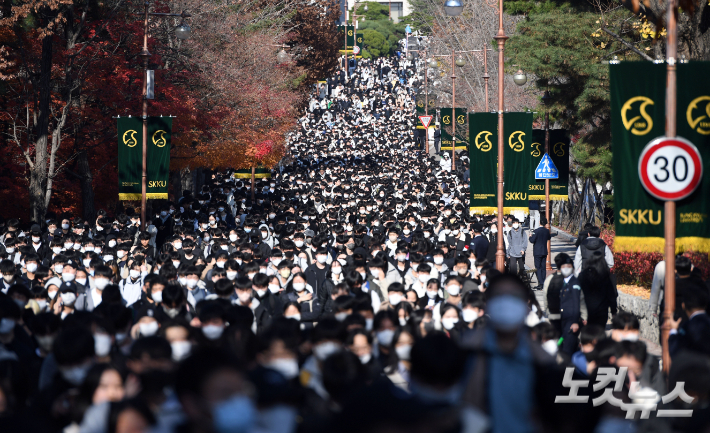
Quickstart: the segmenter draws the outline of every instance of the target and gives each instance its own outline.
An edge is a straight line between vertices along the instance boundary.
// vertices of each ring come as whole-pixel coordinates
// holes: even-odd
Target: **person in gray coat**
[[[513,221],[511,230],[507,233],[508,241],[508,248],[506,254],[509,260],[508,267],[508,271],[519,275],[524,275],[524,257],[528,244],[528,239],[524,232],[524,230],[521,226],[519,221],[516,217]]]

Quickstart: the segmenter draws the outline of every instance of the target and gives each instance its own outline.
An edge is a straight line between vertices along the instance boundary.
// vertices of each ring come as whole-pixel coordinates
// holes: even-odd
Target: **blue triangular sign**
[[[408,24],[405,29],[405,33],[412,33],[411,27]]]
[[[545,153],[542,158],[535,171],[535,180],[548,179],[559,179],[559,174],[558,170],[551,159],[547,153]]]

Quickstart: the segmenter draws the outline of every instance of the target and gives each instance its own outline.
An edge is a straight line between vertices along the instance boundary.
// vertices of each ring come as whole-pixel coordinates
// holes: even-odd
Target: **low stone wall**
[[[648,311],[648,300],[618,291],[618,304],[619,310],[629,312],[633,314],[639,319],[640,323],[641,337],[654,342],[658,342],[659,334],[659,321],[658,317],[654,317],[652,313]]]

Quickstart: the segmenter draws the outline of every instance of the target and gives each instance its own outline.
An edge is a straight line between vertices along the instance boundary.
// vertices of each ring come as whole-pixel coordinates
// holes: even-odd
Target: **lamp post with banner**
[[[148,49],[148,40],[149,34],[148,25],[150,16],[163,17],[181,17],[181,22],[175,29],[175,37],[180,40],[185,40],[189,38],[191,33],[191,28],[186,24],[185,19],[192,16],[184,11],[180,14],[172,13],[163,13],[149,12],[150,2],[146,1],[144,4],[144,11],[136,14],[143,16],[144,25],[143,44],[142,50],[140,56],[143,60],[144,71],[145,70],[142,94],[142,168],[141,195],[141,231],[145,231],[146,225],[147,187],[147,162],[148,110],[148,99],[153,99],[154,95],[152,85],[149,92],[149,80],[151,85],[153,81],[152,76],[152,72],[148,68],[151,54]]]

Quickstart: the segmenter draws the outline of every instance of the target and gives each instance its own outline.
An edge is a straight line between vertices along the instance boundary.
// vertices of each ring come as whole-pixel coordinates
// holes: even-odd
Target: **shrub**
[[[615,232],[612,225],[610,228],[605,226],[602,230],[601,237],[613,252],[614,258],[614,267],[613,271],[617,277],[618,284],[630,284],[650,287],[652,282],[653,274],[656,264],[663,260],[663,254],[654,252],[653,253],[639,252],[614,252],[614,242]],[[707,280],[710,276],[710,262],[708,258],[708,254],[689,251],[684,253],[701,272],[703,279]]]

